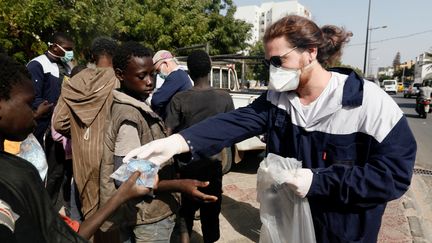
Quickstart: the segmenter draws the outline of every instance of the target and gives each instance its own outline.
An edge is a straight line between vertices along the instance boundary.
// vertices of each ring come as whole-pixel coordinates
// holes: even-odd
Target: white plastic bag
[[[257,199],[260,204],[260,216],[262,223],[260,238],[260,243],[315,243],[316,241],[311,212],[307,198],[300,198],[284,184],[282,184],[281,171],[286,170],[291,170],[301,168],[301,163],[295,159],[291,158],[284,158],[274,154],[269,154],[260,164],[257,175]]]
[[[42,147],[39,143],[35,136],[33,134],[29,134],[27,138],[20,144],[20,150],[18,154],[17,155],[22,158],[28,161],[35,166],[38,171],[42,181],[45,181],[48,169],[48,166],[45,153]]]
[[[137,159],[132,159],[127,163],[123,163],[110,177],[116,180],[123,182],[127,180],[136,170],[140,171],[141,173],[140,177],[137,179],[136,184],[144,186],[149,188],[153,188],[155,179],[158,171],[160,167],[147,160]]]

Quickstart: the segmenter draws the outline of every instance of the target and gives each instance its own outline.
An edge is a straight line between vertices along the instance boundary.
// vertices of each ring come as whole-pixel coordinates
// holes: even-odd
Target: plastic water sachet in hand
[[[132,159],[127,163],[122,164],[110,177],[116,180],[124,182],[137,170],[141,172],[141,176],[137,179],[136,184],[144,186],[149,188],[153,188],[155,178],[159,169],[159,166],[147,160],[137,159]]]

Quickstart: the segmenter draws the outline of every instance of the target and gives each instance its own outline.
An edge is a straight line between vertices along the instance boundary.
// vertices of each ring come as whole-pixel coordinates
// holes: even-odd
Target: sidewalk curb
[[[403,203],[404,207],[406,210],[406,214],[409,224],[411,234],[414,242],[432,242],[432,226],[431,222],[432,218],[428,217],[427,212],[431,212],[427,209],[428,203],[426,199],[427,195],[427,187],[424,182],[420,175],[413,175],[411,186],[405,195],[406,199]]]

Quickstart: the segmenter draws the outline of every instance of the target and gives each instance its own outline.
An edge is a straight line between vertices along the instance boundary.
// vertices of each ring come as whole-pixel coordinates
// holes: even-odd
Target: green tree
[[[258,41],[258,42],[251,46],[249,52],[250,56],[260,57],[259,58],[251,60],[246,61],[248,68],[246,76],[249,79],[253,79],[259,81],[265,81],[266,85],[267,84],[269,79],[269,68],[263,63],[264,59],[265,52],[264,49],[263,41]]]
[[[401,59],[400,52],[397,52],[394,59],[393,60],[393,68],[396,70],[400,64],[401,63],[400,61]]]
[[[211,48],[210,55],[227,54],[233,54],[245,49],[248,45],[244,42],[249,39],[250,35],[249,31],[252,26],[244,21],[235,19],[234,14],[236,11],[236,6],[234,5],[232,0],[212,0],[207,9],[209,20],[209,29],[210,35],[208,39],[211,44]],[[225,15],[220,14],[222,11],[226,11]]]
[[[383,83],[382,82],[383,80],[392,79],[393,79],[393,77],[385,75],[379,75],[378,78],[379,82]]]
[[[155,50],[162,49],[175,50],[176,48],[209,42],[211,46],[211,54],[230,54],[238,52],[246,47],[245,41],[249,36],[248,32],[251,26],[243,21],[234,19],[235,6],[231,0],[150,0],[146,1],[134,0],[29,0],[1,0],[0,5],[0,43],[9,54],[24,62],[46,50],[49,37],[54,31],[61,31],[69,33],[76,43],[76,53],[84,53],[93,38],[100,35],[107,35],[123,41],[132,40],[138,41]]]
[[[412,80],[414,75],[414,66],[409,67],[411,68],[400,68],[394,71],[393,78],[397,78],[397,80],[404,81],[408,80]]]
[[[46,43],[41,41],[47,34],[47,32],[52,32],[53,28],[60,20],[60,15],[57,15],[54,10],[59,7],[57,1],[46,1],[40,0],[26,1],[2,0],[0,3],[0,43],[8,53],[13,55],[16,59],[24,62],[30,56],[34,56],[35,53],[39,53],[46,49]]]

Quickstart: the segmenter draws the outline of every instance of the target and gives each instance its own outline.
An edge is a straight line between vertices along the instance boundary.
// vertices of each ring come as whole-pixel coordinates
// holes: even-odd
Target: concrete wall
[[[273,2],[269,2],[263,3],[259,6],[253,5],[243,6],[237,7],[237,10],[234,16],[236,19],[240,19],[245,21],[254,25],[251,31],[252,37],[250,41],[248,41],[249,44],[253,44],[262,39],[263,36],[267,27],[284,16],[292,14],[303,16],[311,19],[311,15],[310,11],[306,9],[303,5],[299,4],[297,0],[291,0],[293,1]]]

